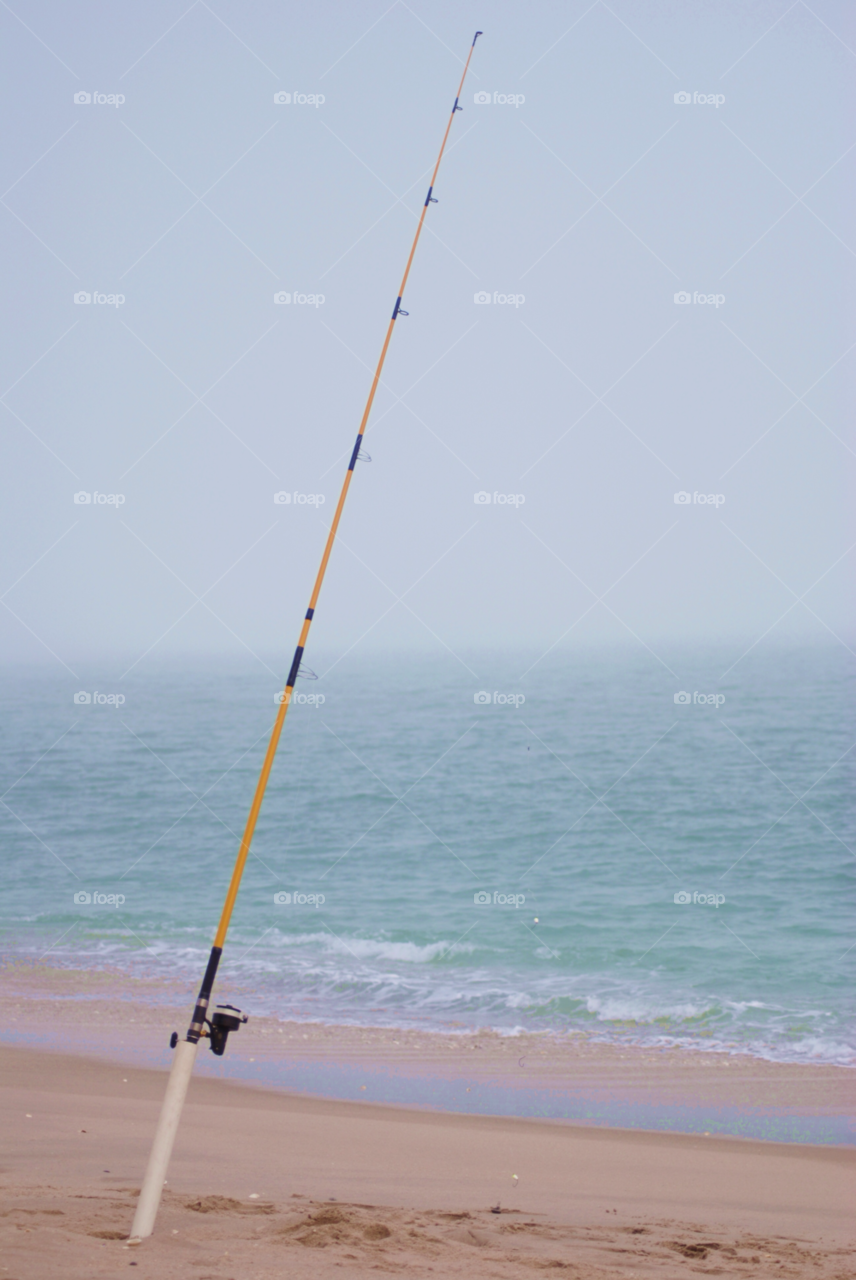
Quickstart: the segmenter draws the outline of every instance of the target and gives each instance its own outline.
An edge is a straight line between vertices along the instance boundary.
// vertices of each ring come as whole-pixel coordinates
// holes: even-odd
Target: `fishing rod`
[[[301,664],[315,610],[393,332],[398,317],[408,315],[401,304],[429,205],[438,201],[432,194],[455,114],[462,109],[459,102],[475,45],[481,31],[475,32],[433,172],[366,403],[309,602],[247,820],[217,930],[185,1039],[181,1042],[174,1031],[170,1043],[175,1055],[131,1230],[130,1243],[138,1243],[152,1233],[173,1146],[200,1039],[208,1038],[214,1055],[222,1056],[229,1035],[247,1021],[247,1015],[230,1005],[217,1006],[209,1020],[208,1013],[215,978],[272,766]]]

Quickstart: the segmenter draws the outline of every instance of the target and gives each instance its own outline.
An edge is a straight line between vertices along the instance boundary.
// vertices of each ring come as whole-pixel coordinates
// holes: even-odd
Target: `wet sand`
[[[225,1059],[200,1052],[196,1072],[221,1077],[228,1074],[268,1087],[289,1080],[277,1068],[292,1063],[302,1091],[345,1097],[368,1093],[368,1100],[388,1101],[390,1080],[463,1081],[502,1088],[508,1096],[531,1089],[573,1092],[645,1105],[666,1104],[695,1108],[791,1109],[812,1117],[856,1115],[856,1070],[823,1064],[781,1064],[733,1053],[692,1051],[682,1048],[643,1048],[631,1043],[605,1043],[585,1034],[526,1033],[509,1037],[488,1031],[439,1033],[425,1030],[343,1026],[251,1016],[249,1023],[230,1039]],[[185,1031],[195,992],[175,984],[142,981],[107,972],[58,969],[42,966],[4,966],[0,991],[0,1023],[5,1043],[57,1049],[134,1064],[168,1069],[172,1058],[168,1045],[171,1030]],[[244,997],[225,983],[218,984],[217,1001],[241,1004]],[[459,1091],[458,1103],[467,1104],[466,1087]],[[337,1086],[356,1088],[355,1094],[337,1092]]]

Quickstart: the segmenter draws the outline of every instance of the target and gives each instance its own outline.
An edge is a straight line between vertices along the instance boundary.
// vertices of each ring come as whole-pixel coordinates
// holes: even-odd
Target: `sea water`
[[[778,1061],[853,1064],[853,1031],[854,665],[848,651],[825,646],[708,648],[528,654],[400,655],[313,661],[321,678],[302,680],[289,712],[224,953],[222,972],[251,1013],[332,1023],[456,1030],[583,1032],[597,1039],[747,1053]],[[204,967],[289,663],[192,660],[140,665],[122,681],[102,663],[77,670],[8,668],[3,673],[2,805],[4,957],[197,982]]]

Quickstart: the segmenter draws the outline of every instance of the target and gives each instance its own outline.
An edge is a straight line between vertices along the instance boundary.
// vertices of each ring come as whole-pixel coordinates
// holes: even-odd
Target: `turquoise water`
[[[842,648],[755,649],[723,677],[745,646],[659,651],[671,671],[643,650],[550,655],[526,673],[538,654],[464,654],[473,675],[455,658],[382,657],[327,666],[312,654],[320,679],[299,684],[304,701],[291,708],[224,956],[223,970],[251,1013],[334,1022],[443,1028],[581,1030],[604,1039],[746,1052],[780,1061],[853,1064],[853,875],[854,669]],[[73,677],[36,669],[3,671],[2,805],[4,954],[71,965],[199,981],[273,718],[277,682],[261,666],[209,661],[149,667],[120,683],[101,667]],[[80,691],[124,695],[125,702],[73,702]]]

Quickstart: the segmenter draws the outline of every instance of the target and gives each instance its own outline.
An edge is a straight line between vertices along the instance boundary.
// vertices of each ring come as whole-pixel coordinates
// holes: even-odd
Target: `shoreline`
[[[200,1046],[196,1075],[300,1096],[377,1103],[441,1114],[525,1117],[596,1128],[718,1135],[792,1143],[849,1146],[856,1144],[856,1075],[841,1066],[774,1063],[747,1055],[605,1043],[581,1033],[524,1032],[512,1037],[485,1030],[444,1032],[297,1022],[259,1016],[230,1037],[225,1057],[218,1060]],[[171,1063],[170,1032],[183,1032],[191,998],[178,984],[152,983],[102,971],[6,967],[0,1003],[4,1045],[167,1070]],[[239,1003],[240,997],[224,983],[218,999]]]
[[[584,1042],[603,1046],[620,1053],[656,1055],[670,1053],[748,1060],[785,1068],[822,1067],[856,1071],[856,1057],[807,1059],[803,1054],[788,1059],[735,1041],[720,1041],[713,1032],[701,1031],[693,1038],[662,1033],[653,1040],[649,1034],[634,1038],[634,1031],[651,1033],[652,1023],[621,1020],[578,1026],[497,1027],[471,1024],[459,1020],[419,1021],[412,1017],[391,1018],[386,1008],[375,1011],[386,1016],[370,1022],[367,1013],[348,1019],[295,1007],[300,1001],[289,1001],[290,1018],[273,1012],[253,1013],[253,1002],[260,997],[252,990],[221,975],[218,979],[218,1000],[236,1002],[250,1013],[253,1021],[293,1022],[310,1030],[314,1027],[336,1027],[355,1035],[364,1031],[397,1037],[462,1037],[488,1034],[511,1043],[530,1036],[561,1043]],[[5,992],[27,1002],[41,998],[87,1002],[105,998],[126,1004],[174,1010],[179,1020],[194,1004],[197,986],[196,978],[141,977],[102,961],[95,968],[45,964],[44,960],[23,959],[13,951],[0,956],[0,1000]],[[261,1004],[269,1004],[269,997],[261,996]]]
[[[709,1034],[700,1034],[695,1041],[671,1039],[671,1043],[642,1042],[610,1033],[600,1027],[578,1027],[496,1028],[453,1022],[427,1025],[403,1018],[400,1022],[336,1021],[316,1014],[283,1018],[273,1013],[251,1013],[252,1021],[298,1025],[311,1033],[313,1028],[334,1028],[356,1036],[365,1032],[403,1040],[486,1036],[513,1043],[529,1038],[558,1044],[585,1043],[624,1055],[641,1054],[653,1057],[666,1053],[701,1058],[715,1057],[749,1061],[784,1069],[819,1068],[856,1073],[856,1058],[845,1061],[796,1059],[785,1060],[756,1052],[734,1041],[718,1045]],[[90,1002],[107,999],[122,1005],[133,1003],[143,1015],[146,1008],[170,1010],[179,1021],[194,1005],[198,983],[178,978],[141,978],[103,963],[96,967],[52,966],[43,962],[0,955],[0,1000],[6,999],[14,1015],[16,1003],[46,1000]],[[252,1002],[253,993],[222,976],[218,978],[218,1000]],[[617,1023],[625,1029],[630,1023]]]

